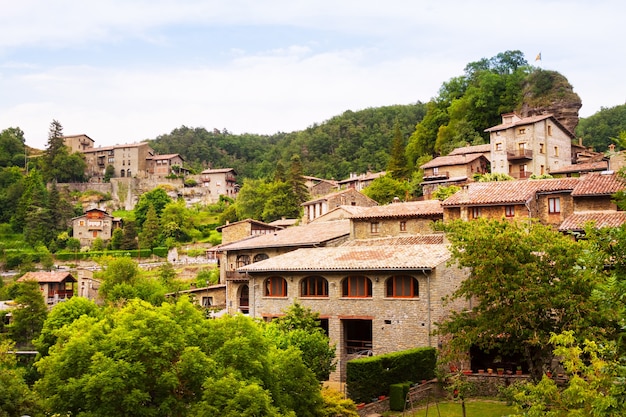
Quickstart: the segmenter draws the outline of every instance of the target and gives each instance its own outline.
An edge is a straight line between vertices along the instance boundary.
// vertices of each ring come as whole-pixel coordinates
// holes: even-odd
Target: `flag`
[[[535,61],[541,61],[541,52],[537,54],[536,57]]]

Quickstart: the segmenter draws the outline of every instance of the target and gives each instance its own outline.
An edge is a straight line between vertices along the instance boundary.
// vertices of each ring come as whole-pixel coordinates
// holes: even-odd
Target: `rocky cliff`
[[[582,106],[582,102],[579,96],[573,90],[573,88],[566,78],[558,72],[538,69],[528,76],[523,88],[523,101],[518,112],[522,117],[544,114],[553,114],[557,120],[573,133],[579,121],[578,111]]]

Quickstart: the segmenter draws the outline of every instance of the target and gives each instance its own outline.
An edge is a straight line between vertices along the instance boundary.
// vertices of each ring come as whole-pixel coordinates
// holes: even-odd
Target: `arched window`
[[[364,298],[372,296],[372,282],[368,277],[364,276],[347,276],[342,282],[342,296],[347,297]]]
[[[268,255],[264,253],[260,253],[260,254],[255,255],[253,259],[253,263],[255,263],[264,260],[269,259],[269,257]]]
[[[123,177],[125,177],[125,172],[126,172],[123,168],[120,172],[120,176]]]
[[[131,171],[129,168],[127,171],[127,177],[131,177]],[[130,161],[129,162],[130,164]]]
[[[411,276],[405,275],[399,275],[397,276],[392,276],[386,280],[386,297],[401,298],[414,298],[419,297],[419,285],[417,279]]]
[[[287,297],[287,283],[285,279],[281,277],[277,276],[273,276],[268,278],[265,282],[265,296],[272,297]]]
[[[248,314],[249,312],[249,289],[248,285],[244,285],[239,288],[239,310],[244,314]]]
[[[236,264],[236,268],[239,268],[250,264],[250,256],[248,255],[238,255],[237,258]]]
[[[324,277],[320,276],[308,276],[301,281],[300,286],[300,291],[301,297],[328,297],[328,281]]]

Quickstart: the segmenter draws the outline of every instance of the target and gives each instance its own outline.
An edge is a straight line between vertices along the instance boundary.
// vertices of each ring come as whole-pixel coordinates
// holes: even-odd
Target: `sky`
[[[234,133],[270,134],[302,130],[350,110],[430,101],[445,81],[462,75],[466,64],[513,49],[523,52],[529,64],[564,74],[582,100],[581,117],[588,117],[603,108],[626,104],[624,21],[626,3],[621,0],[530,0],[523,2],[480,0],[288,0],[54,0],[0,0],[0,130],[17,126],[24,131],[27,146],[45,149],[51,121],[60,121],[65,135],[87,134],[99,146],[132,143],[155,138],[182,126],[224,130]]]

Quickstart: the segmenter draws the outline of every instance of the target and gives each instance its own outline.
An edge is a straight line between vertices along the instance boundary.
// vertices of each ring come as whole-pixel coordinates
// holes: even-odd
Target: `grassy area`
[[[507,416],[513,414],[515,410],[513,407],[500,402],[484,400],[467,400],[466,404],[466,417],[498,417]],[[439,403],[430,403],[427,408],[423,406],[415,410],[404,412],[404,417],[423,417],[427,416],[436,417],[463,417],[461,401],[456,402],[444,401]],[[403,416],[403,412],[391,412],[383,414],[386,416]]]

